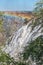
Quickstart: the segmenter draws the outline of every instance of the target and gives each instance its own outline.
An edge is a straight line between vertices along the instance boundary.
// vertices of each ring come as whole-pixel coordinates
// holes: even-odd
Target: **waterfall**
[[[27,24],[25,24],[19,30],[14,33],[12,39],[9,44],[7,44],[5,45],[5,48],[3,48],[3,51],[5,51],[6,53],[9,53],[11,57],[14,57],[15,59],[18,59],[19,56],[19,53],[22,53],[23,52],[24,48],[27,44],[28,41],[29,43],[39,37],[39,36],[43,36],[43,26],[42,25],[43,25],[43,23],[42,20],[40,20],[40,18],[39,19],[31,19],[30,21],[28,20],[28,23]],[[38,21],[37,21],[38,20]],[[39,20],[40,20],[40,21]]]

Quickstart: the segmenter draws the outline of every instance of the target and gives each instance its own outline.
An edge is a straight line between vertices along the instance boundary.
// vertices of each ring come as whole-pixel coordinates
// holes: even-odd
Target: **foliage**
[[[35,15],[39,17],[43,17],[43,0],[38,0],[38,3],[37,1],[36,6],[34,10]]]
[[[15,65],[14,60],[14,59],[9,56],[9,55],[4,52],[3,53],[0,49],[0,64],[3,65],[11,65],[9,64]]]
[[[3,22],[4,21],[0,20],[0,32],[4,31],[3,30]]]
[[[42,65],[43,61],[43,37],[40,37],[38,38],[34,41],[29,44],[28,42],[28,45],[25,49],[23,55],[23,56],[26,61],[29,57],[30,55],[32,59],[32,60],[36,62],[37,64]]]
[[[18,62],[14,61],[14,59],[9,56],[11,55],[4,53],[6,52],[2,52],[0,49],[0,64],[3,65],[27,65],[25,63],[20,61]]]
[[[1,17],[4,13],[0,11],[0,15]]]
[[[3,17],[2,19],[3,13],[0,12],[0,32],[4,31],[3,30]]]

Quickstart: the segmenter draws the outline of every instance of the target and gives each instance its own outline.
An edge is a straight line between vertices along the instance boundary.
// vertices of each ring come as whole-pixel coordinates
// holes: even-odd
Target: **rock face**
[[[3,18],[3,27],[5,30],[6,36],[9,37],[14,33],[12,32],[16,32],[23,24],[24,20],[22,18],[14,16],[4,15]]]
[[[24,21],[21,17],[17,17],[18,16],[2,15],[2,16],[0,16],[0,22],[2,20],[3,24],[2,23],[3,31],[2,30],[1,26],[0,27],[1,30],[0,30],[0,33],[1,35],[0,35],[0,44],[2,44],[2,43],[4,44],[5,42],[3,42],[5,40],[6,41],[7,39],[9,39],[10,36],[13,34],[13,32],[16,32],[22,26]],[[0,23],[1,24],[1,23]],[[2,31],[2,32],[1,32]]]
[[[28,42],[30,43],[31,41],[33,41],[39,37],[42,36],[43,37],[43,20],[41,18],[37,18],[37,19],[32,19],[29,21],[28,22],[27,21],[25,22],[26,24],[21,27],[18,31],[16,31],[13,35],[13,36],[10,42],[6,44],[5,48],[3,49],[6,53],[9,53],[11,57],[14,57],[14,59],[18,60],[20,56],[19,56],[21,52],[22,53],[24,49],[24,48],[27,45]],[[27,22],[27,23],[26,22]]]

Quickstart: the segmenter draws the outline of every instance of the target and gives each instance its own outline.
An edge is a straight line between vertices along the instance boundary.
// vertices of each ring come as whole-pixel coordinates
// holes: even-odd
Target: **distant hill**
[[[33,13],[29,11],[22,11],[24,12],[20,11],[22,12],[18,11],[13,12],[15,11],[3,11],[2,10],[3,14],[7,15],[18,16],[25,18],[31,19],[33,17]]]

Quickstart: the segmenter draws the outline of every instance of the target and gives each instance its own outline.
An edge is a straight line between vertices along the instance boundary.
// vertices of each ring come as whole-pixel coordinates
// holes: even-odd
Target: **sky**
[[[0,11],[32,11],[34,8],[35,4],[37,0],[0,0]]]

